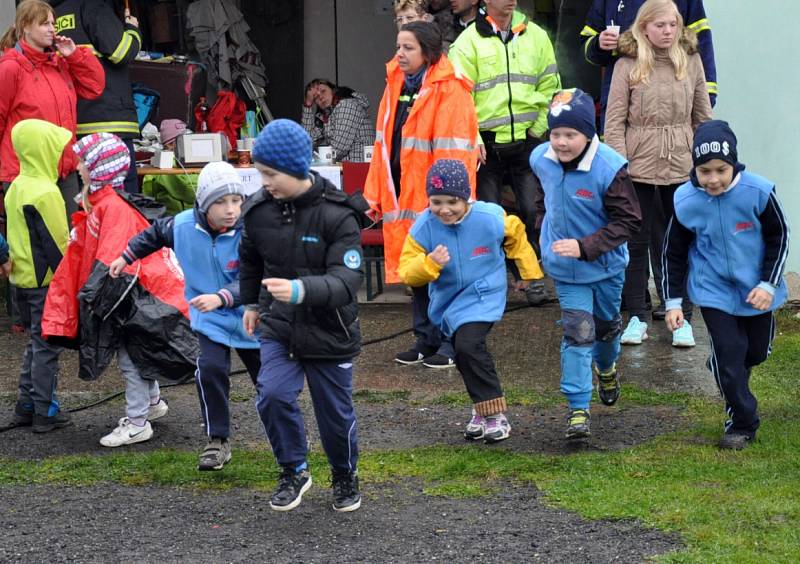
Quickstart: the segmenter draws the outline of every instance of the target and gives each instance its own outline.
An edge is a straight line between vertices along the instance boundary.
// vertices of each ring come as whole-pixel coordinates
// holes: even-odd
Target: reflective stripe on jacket
[[[547,109],[552,96],[560,87],[560,83],[553,46],[546,32],[519,12],[514,12],[508,38],[504,41],[492,20],[481,11],[474,25],[467,28],[450,48],[449,56],[455,66],[474,82],[473,95],[481,131],[495,132],[497,144],[526,139],[528,130],[537,137],[542,137],[547,129]]]
[[[469,173],[474,198],[477,157],[476,141],[478,132],[476,116],[471,94],[472,81],[457,72],[445,56],[427,70],[416,100],[402,129],[400,190],[398,199],[391,173],[391,143],[397,105],[404,83],[404,74],[394,58],[387,65],[387,83],[378,112],[373,157],[365,185],[364,194],[374,212],[383,219],[386,277],[387,283],[397,283],[401,281],[396,271],[404,240],[417,215],[429,206],[425,183],[428,169],[437,159],[458,159],[463,161]]]

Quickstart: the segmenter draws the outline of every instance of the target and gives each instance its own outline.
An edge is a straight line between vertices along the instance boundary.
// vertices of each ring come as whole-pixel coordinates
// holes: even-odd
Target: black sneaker
[[[601,372],[595,365],[594,370],[598,380],[597,390],[599,398],[604,405],[610,406],[616,403],[620,396],[620,383],[615,363],[607,372]]]
[[[341,473],[333,471],[332,476],[332,483],[334,500],[333,505],[333,509],[338,512],[348,512],[357,510],[361,504],[361,497],[359,487],[359,482],[357,472],[347,472]]]
[[[312,484],[311,476],[307,468],[296,473],[291,469],[285,468],[279,478],[278,485],[270,500],[270,506],[273,510],[280,511],[288,511],[296,507],[301,503],[303,494],[309,489]]]
[[[572,409],[569,414],[568,421],[568,427],[565,436],[568,439],[578,439],[588,437],[590,436],[590,415],[588,410],[582,409]]]
[[[425,357],[422,353],[415,349],[411,349],[404,352],[398,353],[395,357],[395,362],[405,365],[414,365],[423,362]]]
[[[724,433],[719,443],[719,447],[723,449],[741,450],[747,447],[751,441],[753,441],[755,437],[746,433],[732,431]]]
[[[443,355],[437,353],[425,358],[422,363],[425,367],[435,369],[444,369],[448,368],[455,367],[455,363],[453,359],[447,356]]]
[[[59,411],[54,415],[49,417],[36,414],[33,415],[32,424],[32,431],[35,433],[45,433],[50,432],[56,429],[64,428],[73,425],[73,423],[69,415],[63,411]]]
[[[528,304],[534,307],[536,307],[547,304],[550,301],[543,281],[534,281],[527,286],[524,291]]]
[[[666,315],[665,304],[661,302],[651,313],[653,320],[664,320]]]
[[[32,409],[28,409],[24,404],[17,402],[15,406],[14,413],[9,427],[16,427],[31,426],[33,422],[34,413]]]

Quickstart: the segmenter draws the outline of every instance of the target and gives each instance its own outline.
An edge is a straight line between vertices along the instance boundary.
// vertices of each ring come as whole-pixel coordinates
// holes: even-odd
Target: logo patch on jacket
[[[588,201],[592,201],[594,198],[594,193],[587,189],[583,188],[579,188],[575,193],[574,197],[577,199],[580,199]]]
[[[237,270],[239,267],[240,263],[238,259],[233,259],[227,262],[225,269],[230,271],[233,270]]]
[[[489,246],[479,246],[474,248],[471,254],[471,259],[475,259],[484,256],[489,255],[491,252]]]
[[[301,240],[302,242],[313,243],[319,243],[319,238],[316,236],[311,235],[301,236]]]
[[[343,259],[344,265],[349,268],[353,270],[360,268],[362,260],[361,255],[359,251],[355,249],[350,249],[345,252]]]
[[[746,231],[750,231],[754,229],[753,223],[748,221],[742,222],[737,222],[735,226],[734,235]]]

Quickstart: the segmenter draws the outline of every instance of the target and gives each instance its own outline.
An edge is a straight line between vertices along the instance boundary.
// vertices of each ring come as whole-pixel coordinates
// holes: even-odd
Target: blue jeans
[[[571,409],[588,409],[592,393],[592,361],[601,371],[610,369],[619,356],[621,326],[620,305],[625,273],[621,272],[610,278],[587,284],[578,284],[554,281],[562,313],[563,336],[561,346],[561,391],[567,398]]]

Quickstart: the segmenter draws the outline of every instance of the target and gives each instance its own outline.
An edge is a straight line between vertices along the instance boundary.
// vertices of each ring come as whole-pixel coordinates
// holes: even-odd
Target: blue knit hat
[[[426,190],[428,196],[438,196],[443,195],[454,196],[469,202],[471,194],[471,189],[467,169],[461,160],[451,159],[439,159],[430,167],[426,180]]]
[[[591,140],[596,135],[595,107],[593,98],[578,88],[573,90],[563,90],[556,93],[551,101],[548,114],[548,126],[550,130],[560,127],[567,127],[577,130]]]
[[[699,125],[695,131],[692,152],[694,168],[714,159],[719,159],[728,163],[736,168],[738,164],[737,139],[727,122],[720,120],[710,120]]]
[[[306,179],[309,173],[312,151],[312,142],[307,132],[296,122],[286,119],[278,119],[270,122],[257,137],[252,150],[252,157],[254,161],[268,167],[293,176],[300,179]]]

